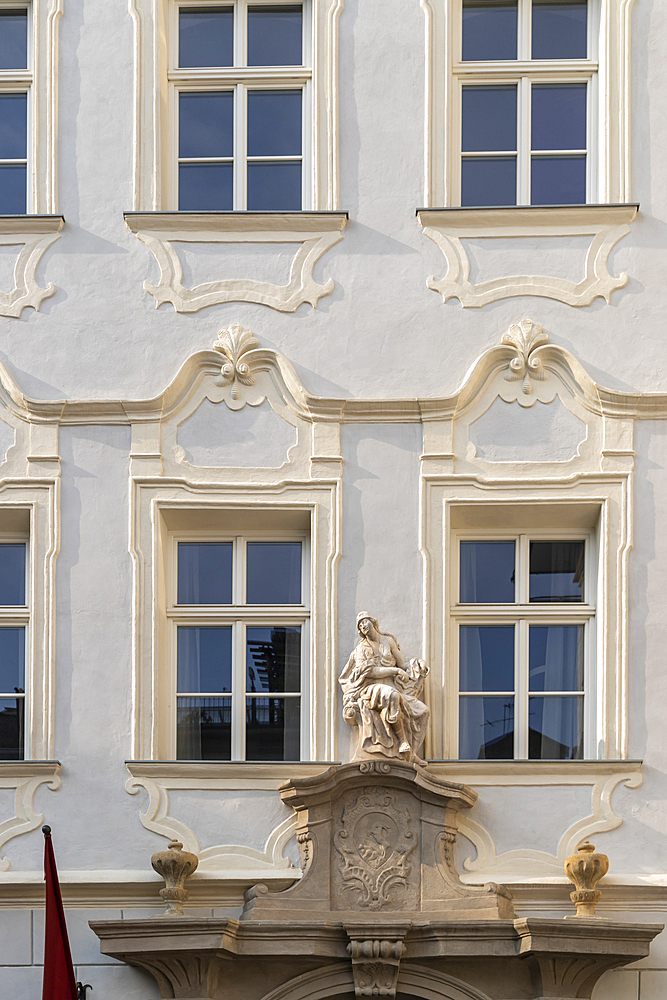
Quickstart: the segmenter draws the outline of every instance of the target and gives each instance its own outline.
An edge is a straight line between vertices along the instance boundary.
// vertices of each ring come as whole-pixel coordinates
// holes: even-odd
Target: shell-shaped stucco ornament
[[[237,324],[233,324],[228,328],[219,332],[218,338],[214,345],[214,349],[224,355],[227,360],[221,365],[221,377],[219,384],[225,386],[232,384],[231,396],[234,401],[240,399],[241,393],[240,385],[251,386],[255,384],[255,380],[252,374],[250,366],[242,357],[260,345],[252,333]]]
[[[549,337],[543,332],[542,327],[534,323],[529,319],[524,319],[518,324],[512,324],[509,329],[501,338],[501,344],[513,347],[516,351],[516,355],[509,363],[509,370],[505,376],[506,381],[516,381],[523,379],[522,392],[527,395],[532,393],[531,378],[542,382],[547,376],[540,357],[535,357],[533,353],[539,347],[548,343]]]

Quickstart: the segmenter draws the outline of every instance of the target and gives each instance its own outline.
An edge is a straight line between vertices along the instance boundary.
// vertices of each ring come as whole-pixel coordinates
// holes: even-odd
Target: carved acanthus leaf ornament
[[[544,381],[547,376],[541,358],[534,353],[538,348],[548,343],[549,338],[539,325],[535,324],[529,319],[524,319],[518,324],[512,324],[509,329],[501,338],[501,343],[513,347],[516,351],[515,357],[510,361],[509,370],[505,377],[506,381],[515,381],[522,380],[522,392],[528,396],[534,391],[530,380]]]

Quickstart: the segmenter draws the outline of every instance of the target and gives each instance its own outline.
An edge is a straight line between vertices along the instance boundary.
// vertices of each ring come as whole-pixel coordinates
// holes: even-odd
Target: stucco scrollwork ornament
[[[520,323],[511,325],[509,329],[501,338],[501,344],[510,346],[516,350],[516,355],[509,363],[509,370],[505,376],[506,381],[515,381],[522,380],[522,392],[526,395],[530,395],[534,391],[530,380],[544,381],[547,375],[540,357],[536,352],[537,348],[548,343],[549,337],[538,324],[534,324],[531,319],[523,319]]]
[[[367,760],[377,755],[424,764],[419,756],[429,718],[429,710],[420,698],[428,668],[424,660],[415,658],[405,661],[395,636],[380,630],[377,619],[365,611],[357,615],[357,628],[360,638],[339,678],[343,694],[343,715],[346,722],[358,728],[358,743],[353,760]]]
[[[376,912],[392,901],[390,890],[394,887],[406,887],[412,869],[408,858],[417,845],[417,835],[409,829],[410,815],[408,808],[400,806],[395,796],[381,787],[365,787],[361,794],[344,808],[340,826],[334,835],[334,846],[343,859],[341,877],[346,887],[356,892],[357,905]]]
[[[220,332],[213,348],[224,355],[227,360],[221,365],[221,378],[219,384],[232,386],[231,395],[234,400],[240,399],[241,395],[240,385],[251,386],[256,383],[247,361],[242,360],[244,355],[259,347],[259,343],[252,333],[237,324],[233,324]]]

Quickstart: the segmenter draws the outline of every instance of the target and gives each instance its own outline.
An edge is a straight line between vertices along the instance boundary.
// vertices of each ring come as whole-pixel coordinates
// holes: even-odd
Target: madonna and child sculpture
[[[419,699],[429,667],[424,660],[416,658],[405,661],[394,635],[380,631],[378,620],[367,612],[361,612],[357,617],[357,628],[360,638],[339,678],[343,693],[343,717],[349,725],[358,727],[358,744],[353,760],[368,759],[378,755],[424,764],[419,755],[424,739],[430,709]]]

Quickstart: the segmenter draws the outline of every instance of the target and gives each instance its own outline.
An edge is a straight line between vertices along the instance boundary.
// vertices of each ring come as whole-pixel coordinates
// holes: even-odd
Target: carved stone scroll
[[[401,959],[405,951],[404,939],[410,925],[383,925],[381,937],[369,937],[367,925],[345,925],[350,939],[347,950],[351,957],[356,997],[379,996],[395,997]]]

